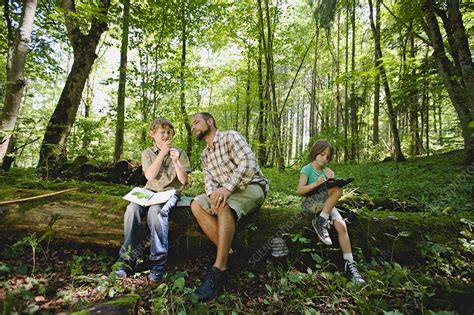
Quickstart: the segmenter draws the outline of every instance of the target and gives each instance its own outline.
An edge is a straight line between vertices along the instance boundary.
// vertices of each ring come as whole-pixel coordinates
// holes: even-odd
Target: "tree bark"
[[[250,47],[249,49],[247,59],[247,76],[246,80],[245,99],[245,119],[244,117],[245,125],[244,129],[245,131],[245,139],[250,142],[249,133],[250,124],[251,106],[250,108],[251,100],[250,92],[251,84],[251,56]]]
[[[180,109],[183,121],[186,131],[187,141],[186,152],[188,156],[192,157],[192,134],[191,127],[189,122],[188,115],[186,108],[186,83],[185,79],[186,63],[186,47],[187,43],[186,14],[186,9],[187,0],[182,0],[181,5],[181,42],[182,46],[181,53],[180,78]]]
[[[337,14],[337,30],[336,57],[335,64],[336,68],[335,70],[336,92],[336,134],[340,135],[340,131],[342,120],[342,108],[340,92],[340,84],[339,80],[340,76],[340,22],[340,12],[338,9]],[[340,160],[340,151],[336,147],[335,152],[335,160],[338,161]],[[321,126],[323,123],[321,120]],[[321,108],[322,110],[322,105]]]
[[[0,163],[2,164],[7,151],[10,139],[15,127],[18,116],[20,110],[22,97],[26,82],[24,71],[30,38],[37,4],[37,0],[24,0],[19,27],[12,47],[8,49],[11,54],[11,59],[7,55],[7,67],[5,100],[0,119]],[[12,30],[10,18],[8,14],[8,3],[4,3],[5,17],[7,21],[8,41],[10,44],[12,37]]]
[[[273,33],[274,31],[271,26],[270,11],[269,4],[269,0],[265,0],[265,12],[267,23],[267,40],[268,44],[267,51],[267,69],[269,76],[269,86],[271,91],[271,95],[272,115],[274,127],[273,132],[274,144],[273,144],[276,163],[277,169],[283,170],[285,166],[284,163],[284,158],[282,145],[281,126],[282,117],[280,112],[278,108],[276,91],[275,74],[274,68],[273,49]]]
[[[122,0],[123,9],[122,24],[122,33],[120,55],[119,80],[118,89],[117,111],[116,132],[115,137],[114,160],[115,163],[120,160],[123,153],[124,136],[125,118],[125,105],[126,87],[127,65],[128,46],[129,40],[130,8],[130,0]]]
[[[74,60],[73,64],[68,76],[57,105],[47,125],[42,145],[41,146],[38,167],[48,167],[51,162],[66,154],[65,146],[73,124],[74,124],[85,83],[89,75],[93,64],[97,56],[95,52],[100,39],[101,34],[107,30],[107,23],[105,19],[107,15],[110,4],[110,0],[101,0],[97,9],[96,16],[92,19],[90,27],[87,35],[82,34],[80,27],[76,19],[76,9],[74,0],[63,0],[61,4],[64,11],[67,34],[73,48]]]
[[[459,2],[455,0],[447,1],[447,15],[450,22],[444,24],[450,46],[447,48],[452,51],[451,56],[455,59],[454,63],[448,59],[443,39],[435,12],[440,16],[444,16],[444,12],[431,0],[426,0],[423,4],[425,30],[429,37],[433,50],[433,56],[438,68],[438,72],[443,81],[449,96],[457,113],[461,126],[467,164],[474,163],[474,128],[470,128],[469,125],[474,119],[473,115],[474,111],[474,66],[472,60],[466,33],[459,8]],[[460,67],[461,73],[455,70]]]
[[[314,58],[312,74],[311,91],[310,115],[309,130],[309,135],[311,140],[316,134],[317,130],[317,112],[318,108],[317,101],[317,87],[318,71],[317,69],[318,65],[318,61],[319,53],[318,55],[319,41],[319,23],[316,19],[315,25],[315,29],[316,39],[314,47]]]
[[[374,95],[373,118],[373,130],[372,128],[373,133],[372,138],[373,136],[373,144],[377,147],[380,141],[379,128],[380,99],[380,74],[379,70],[381,62],[380,56],[378,56],[378,52],[375,48],[375,42],[374,45],[374,60],[376,71],[374,87]],[[380,0],[376,0],[375,28],[375,36],[380,37]]]
[[[351,99],[350,103],[351,129],[351,138],[350,145],[351,143],[350,154],[350,160],[357,160],[358,154],[358,117],[357,118],[358,104],[355,88],[355,55],[356,45],[355,47],[356,31],[355,15],[356,7],[356,0],[352,0],[351,26],[352,32],[351,66]]]
[[[393,109],[390,87],[389,86],[388,78],[386,74],[385,67],[380,62],[379,67],[382,82],[384,86],[385,96],[390,125],[394,148],[396,161],[404,161],[405,159],[401,150],[401,145],[398,130],[395,113]],[[375,46],[379,60],[383,57],[380,41],[380,37],[376,30],[376,26],[374,22],[373,15],[373,7],[372,0],[369,0],[370,18],[370,23],[374,38]]]
[[[409,97],[408,97],[410,112],[410,119],[411,145],[411,154],[415,156],[419,155],[421,152],[421,142],[419,130],[418,115],[419,106],[418,101],[418,93],[417,72],[414,66],[411,73],[411,78],[409,83]],[[409,29],[410,35],[409,34],[410,49],[410,56],[411,60],[414,60],[416,56],[415,47],[415,42],[412,25],[411,24]]]
[[[261,32],[259,35],[259,41],[257,62],[258,82],[258,89],[259,109],[257,125],[258,141],[257,156],[259,163],[262,167],[267,165],[266,156],[266,126],[264,117],[265,117],[266,108],[264,96],[264,89],[265,89],[263,81],[263,64],[262,60],[263,56],[263,50],[262,46],[263,38]]]

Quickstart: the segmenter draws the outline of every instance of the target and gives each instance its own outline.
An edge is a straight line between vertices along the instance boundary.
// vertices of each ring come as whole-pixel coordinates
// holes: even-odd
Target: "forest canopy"
[[[9,157],[8,166],[30,167],[43,166],[60,158],[72,160],[79,155],[98,160],[139,159],[140,151],[150,144],[146,128],[153,117],[164,116],[171,120],[177,128],[176,145],[185,148],[197,166],[198,144],[192,139],[189,123],[190,115],[198,111],[209,111],[215,115],[221,129],[239,130],[252,146],[263,166],[287,167],[306,159],[308,144],[319,138],[329,139],[336,148],[336,161],[378,161],[390,156],[399,162],[409,156],[428,155],[464,147],[467,163],[472,159],[474,69],[471,56],[473,25],[472,3],[457,1],[384,1],[380,0],[314,1],[205,1],[201,0],[149,1],[24,1],[3,1],[0,47],[4,58],[0,58],[1,78],[0,97],[2,104],[1,128],[2,136],[1,160]]]

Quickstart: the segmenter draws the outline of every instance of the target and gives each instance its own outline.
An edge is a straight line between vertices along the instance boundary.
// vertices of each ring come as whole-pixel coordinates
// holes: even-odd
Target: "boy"
[[[147,212],[147,222],[150,232],[150,272],[147,278],[151,281],[158,281],[163,278],[168,249],[168,215],[171,208],[175,206],[179,198],[179,194],[188,182],[188,173],[192,171],[187,154],[181,149],[172,147],[172,138],[174,134],[174,129],[171,123],[162,117],[152,121],[149,130],[149,134],[155,145],[144,150],[141,157],[143,171],[147,181],[145,188],[158,192],[172,189],[176,189],[176,193],[165,203],[143,207],[134,203],[129,204],[124,215],[124,243],[119,252],[119,261],[122,267],[114,272],[120,277],[125,277],[131,273],[141,252],[137,246],[138,236],[142,218]]]

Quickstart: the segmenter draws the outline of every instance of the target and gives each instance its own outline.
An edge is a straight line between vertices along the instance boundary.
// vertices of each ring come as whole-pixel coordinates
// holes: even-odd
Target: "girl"
[[[353,258],[351,246],[346,224],[335,205],[342,195],[342,188],[336,186],[325,190],[324,183],[330,178],[334,178],[334,172],[325,165],[332,159],[334,150],[330,143],[324,140],[318,140],[311,149],[310,154],[310,158],[312,162],[304,166],[301,171],[298,185],[297,194],[303,196],[302,206],[305,211],[315,212],[321,209],[320,213],[312,221],[312,225],[320,240],[327,245],[332,245],[332,241],[329,235],[329,222],[332,222],[338,234],[339,243],[343,254],[344,262],[344,271],[346,275],[351,281],[362,284],[366,283],[357,270],[356,264]]]

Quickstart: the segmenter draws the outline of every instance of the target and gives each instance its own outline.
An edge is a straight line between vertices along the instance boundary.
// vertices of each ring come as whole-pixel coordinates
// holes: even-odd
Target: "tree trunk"
[[[309,126],[309,135],[311,140],[316,134],[318,105],[317,104],[317,84],[318,72],[317,68],[318,64],[319,32],[319,24],[317,19],[315,25],[315,29],[316,39],[314,47],[314,58],[312,74],[311,91],[311,96]]]
[[[377,50],[375,46],[375,40],[374,43],[374,60],[376,71],[375,81],[374,86],[374,98],[373,121],[373,141],[374,145],[378,145],[380,141],[379,130],[379,124],[380,102],[380,68],[381,60]],[[376,37],[380,38],[380,8],[381,10],[380,4],[381,0],[376,0],[375,30],[374,31]]]
[[[433,56],[438,68],[438,72],[442,79],[458,116],[461,126],[467,164],[474,163],[474,128],[470,128],[469,125],[474,119],[473,115],[474,111],[474,64],[473,64],[466,33],[459,8],[459,2],[454,0],[447,1],[447,10],[449,22],[444,24],[450,47],[451,55],[454,59],[454,63],[450,61],[446,55],[443,39],[435,12],[441,17],[446,13],[441,9],[431,0],[427,0],[423,2],[423,7],[425,26],[425,30],[429,37],[432,46],[434,50]],[[460,68],[461,73],[457,73],[456,68]]]
[[[285,166],[284,164],[284,160],[282,144],[281,127],[281,115],[278,109],[277,101],[276,88],[274,67],[273,50],[273,31],[271,25],[269,2],[269,0],[265,0],[265,12],[267,24],[267,49],[265,49],[266,46],[264,45],[264,51],[266,51],[267,61],[267,70],[271,95],[272,118],[274,126],[273,130],[273,134],[274,144],[273,142],[276,164],[279,170],[283,170]]]
[[[182,32],[181,36],[182,46],[181,54],[180,77],[180,108],[183,121],[186,130],[187,140],[186,152],[189,157],[193,156],[192,155],[192,133],[185,102],[186,84],[185,80],[186,62],[186,54],[187,34],[186,13],[187,7],[186,9],[187,0],[182,0],[181,5],[181,14]]]
[[[130,0],[122,0],[123,9],[122,26],[122,33],[120,55],[119,81],[118,88],[117,113],[114,156],[114,163],[120,160],[123,153],[124,136],[125,118],[125,106],[126,86],[127,66],[128,44],[130,12]]]
[[[85,86],[86,91],[85,94],[86,94],[85,98],[83,102],[84,106],[84,118],[89,119],[93,103],[94,95],[93,69],[91,72],[92,73],[86,82],[86,88]],[[83,132],[82,136],[82,140],[81,142],[83,154],[87,155],[87,152],[89,152],[89,148],[91,143],[91,139],[88,133],[87,132]]]
[[[259,109],[257,125],[258,139],[257,157],[259,162],[259,165],[263,167],[267,165],[266,156],[266,136],[266,126],[264,116],[266,115],[264,94],[263,71],[263,64],[262,60],[263,56],[263,50],[262,46],[263,38],[260,32],[259,39],[259,45],[257,61],[258,83],[258,89]]]
[[[347,74],[348,73],[349,57],[349,13],[348,2],[346,2],[346,7],[345,36],[345,69],[344,90],[344,107],[343,122],[344,134],[343,132],[344,140],[344,162],[347,162],[350,158],[349,141],[348,137],[349,137],[349,104],[348,90],[349,92]]]
[[[392,103],[391,93],[387,76],[383,64],[380,64],[379,68],[382,81],[383,85],[384,85],[385,97],[387,105],[387,111],[388,113],[395,154],[395,161],[404,161],[405,159],[401,150],[401,145],[397,125],[395,114]],[[373,15],[373,9],[372,0],[369,0],[370,16],[370,20],[371,28],[373,33],[375,45],[378,57],[381,59],[383,56],[381,48],[380,39],[376,31],[376,26],[374,22]]]
[[[420,155],[421,151],[421,142],[419,130],[418,117],[419,104],[418,103],[418,84],[416,80],[418,75],[416,71],[415,67],[413,67],[411,75],[411,79],[409,83],[410,87],[409,90],[410,94],[408,98],[410,111],[410,115],[409,120],[410,120],[411,144],[411,154],[415,156]],[[409,29],[410,55],[411,60],[414,60],[416,56],[415,48],[414,31],[411,24]]]
[[[26,82],[24,75],[24,71],[30,38],[37,4],[37,0],[24,0],[21,17],[19,23],[19,27],[12,47],[7,50],[11,53],[11,59],[7,55],[7,67],[5,100],[0,119],[0,163],[3,164],[4,157],[7,152],[8,147],[11,136],[14,130],[20,109],[23,92]],[[9,42],[11,41],[12,31],[8,13],[8,4],[5,0],[4,7],[7,23]]]
[[[351,139],[350,160],[357,160],[358,152],[358,120],[357,116],[358,106],[358,101],[356,100],[355,81],[355,51],[356,27],[355,18],[356,4],[356,0],[352,0],[352,11],[351,18],[352,38],[351,61],[351,100],[350,104],[351,126]]]
[[[101,34],[107,30],[107,22],[104,20],[107,15],[110,4],[110,0],[101,0],[99,3],[98,11],[92,21],[89,31],[87,35],[82,34],[79,25],[76,20],[76,10],[74,0],[63,0],[62,7],[64,10],[67,33],[73,47],[74,61],[57,105],[47,125],[42,145],[41,146],[38,167],[44,167],[48,168],[50,162],[55,160],[59,157],[65,155],[65,145],[74,123],[84,87],[94,62],[97,57],[95,51],[99,42]]]
[[[336,58],[335,62],[336,70],[335,68],[336,94],[336,134],[339,135],[342,121],[342,109],[340,93],[340,85],[339,81],[340,73],[340,12],[341,11],[337,10],[337,33],[336,54]],[[336,147],[335,152],[335,160],[338,161],[340,160],[340,151]]]
[[[426,146],[426,153],[429,157],[430,153],[429,132],[429,102],[430,104],[429,95],[429,81],[425,79],[425,102],[424,106],[425,110],[424,112],[425,116],[424,120],[425,124],[425,128]]]
[[[245,119],[244,117],[245,123],[245,139],[250,142],[249,134],[250,122],[250,118],[251,110],[250,106],[251,100],[250,94],[251,82],[251,55],[250,48],[248,53],[247,60],[247,77],[246,81],[245,98]]]
[[[235,117],[234,131],[239,131],[239,115],[240,107],[239,103],[240,99],[239,86],[239,81],[237,76],[236,79],[236,93],[235,91],[236,98],[236,102]]]

